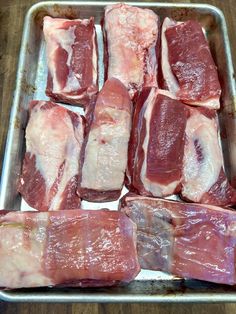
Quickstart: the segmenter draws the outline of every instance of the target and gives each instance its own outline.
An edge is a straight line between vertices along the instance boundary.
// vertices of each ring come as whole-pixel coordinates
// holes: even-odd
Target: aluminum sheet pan
[[[3,167],[0,194],[0,208],[11,210],[24,210],[29,208],[17,192],[16,185],[20,172],[25,149],[24,131],[27,121],[27,107],[29,100],[36,99],[46,100],[45,90],[47,74],[45,51],[45,44],[42,31],[42,21],[45,14],[55,17],[82,18],[95,17],[96,29],[98,37],[99,55],[99,69],[102,74],[99,81],[100,88],[103,83],[103,64],[102,59],[103,47],[100,23],[106,5],[116,2],[91,2],[87,1],[63,2],[40,2],[31,7],[26,15],[22,43],[19,60],[16,85],[11,114]],[[232,287],[194,280],[185,280],[160,272],[143,270],[133,282],[126,286],[103,288],[62,288],[58,289],[54,288],[21,289],[0,291],[0,299],[8,301],[27,302],[236,302],[236,288]],[[202,23],[209,41],[212,53],[218,67],[221,85],[223,90],[222,97],[222,108],[219,114],[219,119],[223,153],[226,171],[229,178],[236,184],[236,146],[235,87],[234,74],[226,25],[224,17],[221,11],[213,6],[202,4],[185,4],[134,2],[129,3],[133,5],[145,8],[149,8],[156,12],[162,20],[166,16],[182,21],[189,19],[195,19]],[[83,202],[82,207],[96,209],[104,205]],[[117,202],[106,203],[106,207],[113,209],[117,208]],[[82,109],[74,108],[75,111],[82,112]]]

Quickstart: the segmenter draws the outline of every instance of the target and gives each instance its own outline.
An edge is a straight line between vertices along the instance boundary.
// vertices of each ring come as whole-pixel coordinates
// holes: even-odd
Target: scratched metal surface
[[[11,210],[28,210],[32,209],[21,198],[16,189],[16,183],[20,173],[25,148],[24,131],[27,121],[27,106],[30,99],[47,100],[45,92],[47,73],[45,50],[45,43],[42,31],[42,21],[45,14],[55,17],[82,18],[95,17],[96,29],[98,39],[99,57],[99,69],[101,74],[99,80],[99,88],[103,86],[103,44],[100,23],[104,8],[109,2],[100,2],[79,1],[75,2],[42,2],[32,6],[26,15],[18,68],[16,88],[14,96],[2,174],[0,193],[0,208]],[[0,299],[21,302],[166,302],[236,302],[236,288],[193,280],[183,280],[162,272],[142,270],[134,282],[126,286],[120,287],[94,289],[62,288],[21,289],[17,290],[0,291]],[[236,184],[236,132],[235,101],[236,91],[231,57],[225,20],[221,11],[211,5],[131,2],[130,4],[142,7],[150,8],[156,12],[162,20],[166,15],[180,21],[191,19],[196,19],[200,21],[206,32],[213,56],[217,64],[223,92],[221,105],[222,109],[219,114],[220,132],[226,171],[232,182]],[[105,207],[112,209],[117,209],[118,201],[106,203],[94,203],[82,201],[82,208],[95,209]],[[83,110],[77,107],[65,106],[82,114]]]

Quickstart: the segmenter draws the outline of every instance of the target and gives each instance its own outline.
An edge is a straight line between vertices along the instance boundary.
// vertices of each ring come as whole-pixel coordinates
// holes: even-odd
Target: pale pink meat
[[[0,287],[11,288],[16,288],[50,286],[86,287],[109,286],[131,282],[140,271],[136,248],[136,226],[127,216],[118,211],[100,210],[81,210],[77,209],[53,212],[18,212],[0,213]]]
[[[47,83],[46,94],[53,100],[70,104],[86,106],[93,95],[97,93],[98,88],[97,84],[98,80],[98,65],[96,33],[93,18],[81,20],[79,19],[72,20],[59,18],[52,18],[47,15],[44,19],[44,23],[43,27],[46,44],[48,71],[48,79]]]
[[[177,202],[161,199],[157,199],[136,195],[131,193],[124,196],[120,204],[120,209],[128,215],[137,225],[137,236],[139,261],[142,268],[165,271],[184,278],[198,279],[212,282],[232,285],[236,285],[235,262],[235,252],[236,234],[235,230],[236,218],[236,212],[216,206]]]
[[[84,136],[84,123],[81,116],[52,102],[44,101],[31,101],[29,105],[30,111],[30,115],[26,130],[26,151],[23,163],[22,173],[19,180],[18,189],[25,201],[32,207],[41,211],[66,209],[67,208],[78,208],[80,204],[80,199],[76,193],[78,183],[79,165],[79,158]]]
[[[109,5],[105,8],[105,14],[103,24],[105,47],[104,61],[105,65],[105,79],[114,77],[120,80],[126,87],[129,91],[131,97],[132,99],[137,91],[141,91],[143,87],[157,87],[157,63],[159,47],[159,18],[154,12],[148,9],[143,9],[120,3],[119,4]]]

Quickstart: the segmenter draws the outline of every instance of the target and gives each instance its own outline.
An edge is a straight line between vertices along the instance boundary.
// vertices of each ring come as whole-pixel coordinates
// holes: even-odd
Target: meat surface
[[[53,100],[70,104],[86,106],[93,95],[97,93],[98,89],[97,83],[98,81],[98,68],[97,45],[95,28],[93,18],[81,20],[79,19],[72,20],[57,18],[52,18],[47,15],[44,19],[43,29],[46,42],[46,46],[48,70],[48,79],[47,83],[46,94]]]
[[[137,192],[142,195],[151,196],[166,196],[180,191],[181,185],[184,148],[185,134],[185,129],[188,113],[188,107],[181,103],[177,100],[172,98],[170,94],[166,91],[153,88],[145,88],[142,92],[137,100],[134,113],[131,137],[129,145],[129,157],[127,173],[128,181],[128,185],[130,189]]]
[[[202,29],[201,25],[197,22],[192,20],[184,22],[177,22],[166,17],[162,26],[161,44],[162,48],[161,56],[162,72],[165,84],[164,87],[168,89],[182,101],[187,104],[206,107],[214,109],[220,109],[220,101],[221,89],[215,64],[211,54],[209,46]]]
[[[91,286],[109,286],[128,282],[134,279],[141,269],[138,263],[136,247],[136,226],[127,216],[120,212],[105,210],[66,210],[54,212],[18,212],[0,213],[0,287],[13,288],[49,286],[57,285],[86,287]]]
[[[236,284],[235,265],[235,245],[236,233],[235,234],[236,212],[210,205],[205,205],[176,202],[162,199],[157,199],[140,196],[133,194],[127,194],[123,198],[120,204],[121,210],[127,214],[137,225],[137,236],[139,261],[142,268],[154,270],[162,270],[184,278],[191,278],[232,285]]]
[[[52,102],[44,101],[31,101],[29,105],[30,116],[26,130],[26,151],[23,163],[22,173],[18,185],[18,190],[26,202],[32,207],[41,211],[54,210],[59,210],[69,208],[78,208],[80,205],[80,199],[76,193],[78,183],[79,163],[79,158],[84,136],[84,123],[81,116]]]
[[[190,116],[187,121],[186,130],[186,137],[184,153],[183,179],[182,196],[186,199],[195,202],[207,204],[212,204],[222,206],[232,205],[236,204],[236,191],[230,185],[224,171],[223,164],[223,157],[219,141],[218,126],[215,111],[202,108],[190,108]]]
[[[143,9],[119,3],[120,4],[108,5],[105,10],[105,14],[103,23],[103,27],[105,48],[104,60],[105,66],[105,79],[114,77],[120,80],[126,87],[129,91],[131,97],[132,99],[137,91],[141,91],[143,87],[157,87],[157,64],[159,45],[159,20],[157,15],[152,11],[148,9]]]
[[[81,198],[91,201],[109,201],[118,199],[120,195],[124,180],[124,175],[127,164],[127,153],[131,127],[132,105],[128,92],[124,85],[118,79],[114,79],[107,80],[97,98],[91,105],[87,113],[88,128],[86,132],[85,140],[82,149],[80,167],[80,175],[78,192]]]

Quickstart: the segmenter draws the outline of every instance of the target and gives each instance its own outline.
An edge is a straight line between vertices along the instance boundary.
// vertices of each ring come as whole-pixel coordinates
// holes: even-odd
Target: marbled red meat
[[[44,33],[46,44],[48,71],[48,77],[46,93],[52,100],[77,105],[87,105],[92,96],[97,93],[98,88],[97,84],[98,78],[97,62],[98,64],[96,34],[93,18],[81,20],[80,19],[72,20],[57,18],[52,18],[47,15],[44,19]]]
[[[52,102],[44,101],[31,101],[29,105],[30,117],[26,129],[26,151],[22,171],[18,185],[18,190],[26,202],[32,207],[41,211],[54,210],[59,210],[69,208],[78,208],[80,205],[80,199],[76,193],[78,182],[80,152],[84,136],[84,123],[81,116]]]
[[[185,129],[188,113],[188,108],[177,100],[172,98],[168,92],[152,88],[143,90],[136,102],[130,143],[129,144],[129,159],[127,172],[128,184],[131,188],[143,195],[158,196],[166,196],[180,191],[180,186],[182,175],[182,168],[184,149]]]
[[[50,212],[18,212],[0,213],[0,287],[13,288],[49,286],[57,285],[86,287],[91,286],[109,286],[128,282],[134,279],[140,270],[136,248],[136,226],[127,216],[118,211],[100,210],[76,210]]]
[[[91,105],[87,113],[87,117],[88,125],[81,155],[80,168],[79,185],[78,192],[81,198],[92,201],[111,201],[119,198],[124,180],[124,175],[127,164],[127,153],[131,127],[132,105],[128,92],[124,85],[118,80],[113,78],[106,81],[98,96]]]
[[[127,214],[137,225],[137,236],[139,261],[142,268],[154,270],[162,270],[184,278],[191,278],[232,285],[236,284],[235,265],[235,244],[236,235],[235,231],[236,217],[236,213],[230,210],[210,205],[205,205],[176,202],[162,199],[157,199],[140,196],[133,194],[127,194],[122,199],[120,205],[121,210]]]
[[[215,109],[220,109],[220,101],[221,89],[215,64],[211,54],[209,46],[202,29],[201,25],[197,22],[192,20],[184,22],[176,22],[168,18],[166,18],[163,23],[162,30],[162,72],[166,87],[181,100],[186,103],[192,105],[207,107]]]
[[[151,10],[134,7],[126,4],[119,3],[119,4],[110,5],[105,8],[105,14],[103,24],[104,39],[105,49],[104,53],[105,73],[105,79],[114,77],[120,80],[126,87],[129,91],[131,98],[133,98],[136,92],[141,91],[143,87],[157,87],[157,63],[159,47],[159,20],[157,15]]]

